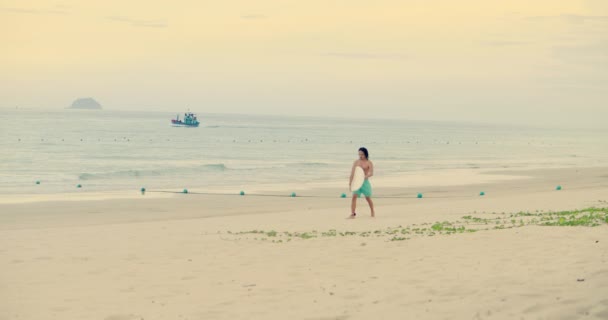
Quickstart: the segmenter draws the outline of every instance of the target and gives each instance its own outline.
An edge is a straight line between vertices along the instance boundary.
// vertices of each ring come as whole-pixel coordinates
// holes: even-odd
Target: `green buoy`
[[[39,180],[35,182],[38,186],[40,183],[40,181]]]
[[[144,193],[145,195],[146,188],[144,187],[143,186],[140,190],[143,196]]]
[[[294,192],[292,192],[290,196],[292,197],[296,197],[296,193]]]
[[[341,198],[345,198],[348,196],[344,193],[342,193],[341,196]]]
[[[418,199],[423,198],[423,194],[422,193],[418,193],[417,196],[417,198],[420,198]]]
[[[183,189],[182,193],[187,194],[188,192],[188,190],[187,189]]]
[[[485,192],[481,191],[479,194],[480,196],[484,196],[485,194]]]
[[[559,190],[557,191],[562,190],[562,186],[561,185],[557,185],[559,186],[556,186],[556,190]]]
[[[245,195],[245,192],[244,191],[240,191],[240,195],[243,196]]]
[[[83,185],[79,184],[75,187],[80,188],[82,188],[82,186]]]

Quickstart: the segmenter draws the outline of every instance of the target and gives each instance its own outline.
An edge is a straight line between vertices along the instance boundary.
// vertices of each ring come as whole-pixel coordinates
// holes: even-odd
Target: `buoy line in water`
[[[314,195],[299,195],[294,192],[290,194],[268,194],[256,193],[248,194],[241,190],[240,192],[236,193],[193,192],[185,188],[181,191],[161,190],[148,190],[144,187],[140,187],[140,191],[143,196],[146,192],[157,193],[186,194],[202,195],[221,196],[237,196],[244,197],[242,196],[257,197],[289,197],[296,198],[294,197],[307,198],[336,198],[336,196]],[[427,198],[463,198],[486,197],[486,191],[481,191],[476,195],[464,195],[442,196],[426,196],[422,193],[417,193],[415,196],[397,195],[373,196],[373,198],[384,199],[407,199],[414,198],[418,199]],[[338,198],[348,198],[348,193],[342,193]],[[557,185],[554,189],[556,191],[560,191],[563,189],[561,185]],[[76,184],[77,189],[83,188],[83,184]],[[574,187],[569,189],[575,189],[588,188],[585,186],[580,187]],[[41,180],[36,180],[35,182],[36,186],[41,184]],[[360,194],[358,198],[363,198]]]
[[[103,142],[101,143],[114,142],[167,142],[171,141],[176,142],[187,142],[190,140],[172,139],[162,139],[164,138],[155,139],[143,138],[139,139],[128,137],[103,138],[92,138],[73,138],[69,139],[63,138],[35,138],[33,139],[17,138],[16,142],[45,142],[49,143],[64,142],[68,143],[75,142],[82,142],[86,143],[93,142]],[[450,140],[424,140],[412,139],[410,140],[404,140],[394,141],[390,140],[384,141],[371,141],[363,142],[363,144],[374,145],[399,145],[412,144],[435,145],[439,146],[444,145],[499,145],[510,144],[499,141],[489,140],[454,141]],[[264,143],[314,143],[318,141],[311,138],[289,139],[253,138],[255,139],[235,139],[229,138],[227,139],[216,139],[215,142],[220,143],[255,144]],[[553,144],[547,144],[543,142],[535,141],[527,141],[524,145],[545,146],[553,146]],[[334,141],[338,144],[352,144],[356,142],[347,140],[345,141]]]
[[[220,193],[204,192],[182,191],[153,190],[144,192],[161,193],[186,194],[202,195],[225,196],[236,196],[259,197],[289,197],[312,198],[336,198],[331,196],[313,195],[298,195],[294,193],[288,194],[257,194],[251,193],[253,194],[235,193]]]
[[[265,197],[288,198],[322,198],[333,199],[337,196],[311,195],[299,195],[294,192],[290,194],[274,194],[252,193],[245,193],[245,191],[241,191],[237,193],[204,192],[189,191],[188,189],[183,189],[182,191],[162,190],[148,190],[144,187],[139,189],[142,195],[146,195],[146,192],[159,193],[188,194],[218,196],[237,196],[241,197],[245,196],[254,197]],[[426,196],[420,192],[415,195],[409,196],[404,195],[384,196],[372,196],[376,199],[420,199],[425,198],[438,199],[461,198],[485,197],[486,195],[485,191],[481,191],[476,195],[465,195],[443,196]],[[349,198],[348,193],[343,193],[338,197],[343,198]],[[561,185],[557,185],[554,190],[559,191],[563,189]],[[83,188],[83,184],[77,184],[76,188],[80,189]],[[35,182],[36,186],[41,184],[40,180],[36,180]],[[358,198],[362,198],[360,194]],[[578,188],[570,188],[573,189],[580,189]]]
[[[243,192],[239,193],[224,193],[202,192],[196,192],[185,190],[183,191],[155,190],[144,191],[142,194],[146,192],[159,193],[186,194],[220,196],[237,196],[260,197],[276,197],[321,198],[350,198],[347,194],[343,193],[342,195],[338,196],[312,195],[299,195],[295,193],[287,194],[261,194],[257,193],[247,194]],[[402,195],[404,196],[395,195],[397,196],[374,196],[371,198],[386,199],[411,199],[434,198],[469,198],[485,196],[485,191],[484,194],[477,195],[441,196],[426,196],[419,192],[417,195],[408,196]],[[364,198],[361,195],[360,198]]]

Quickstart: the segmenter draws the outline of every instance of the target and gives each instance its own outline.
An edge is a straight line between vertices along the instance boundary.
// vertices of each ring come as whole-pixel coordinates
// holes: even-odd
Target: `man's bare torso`
[[[361,167],[364,171],[366,177],[368,176],[370,169],[370,161],[368,160],[357,160],[355,165]]]

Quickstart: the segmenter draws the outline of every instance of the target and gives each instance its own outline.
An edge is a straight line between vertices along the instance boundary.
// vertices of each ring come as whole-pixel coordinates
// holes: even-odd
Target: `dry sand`
[[[432,174],[434,184],[414,175],[402,185],[374,181],[378,218],[370,219],[364,201],[360,201],[360,217],[354,220],[343,219],[349,214],[349,200],[337,198],[283,198],[200,195],[195,194],[155,197],[151,194],[130,198],[72,201],[5,201],[0,207],[0,319],[104,319],[108,320],[157,319],[608,319],[608,227],[558,227],[526,225],[511,224],[511,212],[559,210],[592,207],[608,207],[608,168],[501,171],[498,176],[518,177],[511,179],[468,179],[462,172],[446,174],[443,180]],[[438,221],[463,221],[464,215],[507,221],[507,228],[494,230],[493,220],[486,231],[484,224],[466,226],[480,231],[451,234],[388,234],[393,230],[425,228]],[[328,186],[309,191],[306,195],[339,195],[341,190]],[[339,235],[322,236],[334,228]],[[424,192],[424,199],[415,199],[416,192]],[[303,233],[317,237],[302,240]],[[560,191],[553,190],[558,183],[565,188]],[[265,234],[249,232],[264,229]],[[477,196],[482,189],[487,196]],[[471,177],[480,175],[471,170]]]

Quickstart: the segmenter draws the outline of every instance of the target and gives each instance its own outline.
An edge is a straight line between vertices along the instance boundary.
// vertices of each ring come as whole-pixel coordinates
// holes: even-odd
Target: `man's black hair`
[[[367,160],[369,158],[369,154],[367,149],[364,147],[362,147],[357,150],[363,152]]]

